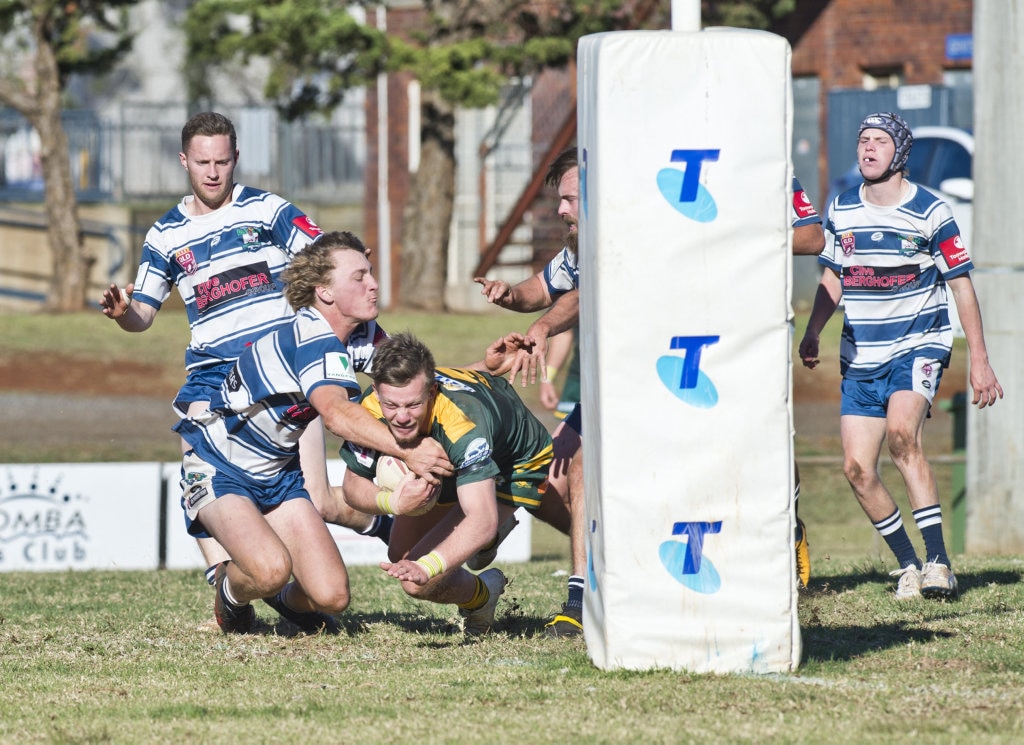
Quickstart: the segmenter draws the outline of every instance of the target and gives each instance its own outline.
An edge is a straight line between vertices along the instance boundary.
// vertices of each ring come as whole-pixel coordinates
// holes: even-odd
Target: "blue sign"
[[[971,60],[973,56],[973,38],[972,34],[950,34],[946,36],[945,45],[945,55],[947,59],[958,61]]]

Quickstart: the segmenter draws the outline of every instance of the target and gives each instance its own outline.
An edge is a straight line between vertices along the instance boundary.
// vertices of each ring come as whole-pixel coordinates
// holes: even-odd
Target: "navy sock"
[[[902,568],[913,565],[920,569],[921,565],[914,548],[904,527],[900,512],[898,507],[890,516],[873,524],[876,529],[881,534]]]
[[[206,580],[211,587],[215,585],[215,580],[216,570],[220,563],[218,563],[208,567],[205,571],[205,576]]]
[[[582,609],[583,603],[584,579],[582,576],[571,575],[568,580],[568,599],[566,603],[566,608],[573,608]]]
[[[925,546],[925,561],[929,561],[944,564],[948,567],[952,567],[946,551],[942,530],[942,514],[940,505],[934,505],[912,511],[914,518],[924,540]]]
[[[391,530],[393,523],[393,517],[390,515],[376,515],[369,528],[361,534],[379,538],[386,544],[389,544]]]

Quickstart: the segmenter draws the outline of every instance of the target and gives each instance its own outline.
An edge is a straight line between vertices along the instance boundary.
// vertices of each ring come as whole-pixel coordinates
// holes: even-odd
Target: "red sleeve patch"
[[[953,269],[970,260],[969,254],[964,246],[960,235],[958,234],[940,243],[939,247],[949,269]]]
[[[308,217],[304,215],[293,220],[293,225],[308,236],[312,237],[316,237],[321,235],[323,231]]]
[[[804,190],[793,191],[793,207],[799,218],[806,218],[816,216],[817,212]]]

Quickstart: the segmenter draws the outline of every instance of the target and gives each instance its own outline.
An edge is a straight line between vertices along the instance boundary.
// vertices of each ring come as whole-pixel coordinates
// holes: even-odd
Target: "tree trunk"
[[[453,211],[455,162],[454,147],[454,108],[435,94],[424,93],[422,108],[421,156],[419,167],[411,179],[409,199],[403,212],[401,268],[400,272],[399,301],[402,306],[434,312],[443,311],[450,226]]]
[[[63,312],[76,311],[85,309],[89,274],[94,260],[86,255],[70,165],[67,137],[62,125],[60,100],[61,88],[58,67],[52,49],[44,38],[37,38],[36,69],[38,90],[36,98],[37,107],[28,118],[39,134],[41,147],[41,163],[45,188],[45,208],[48,236],[52,254],[53,276],[46,304],[47,310]]]

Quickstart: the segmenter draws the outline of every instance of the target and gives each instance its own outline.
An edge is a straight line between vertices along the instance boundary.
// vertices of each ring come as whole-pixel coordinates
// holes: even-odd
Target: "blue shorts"
[[[281,504],[292,499],[311,499],[306,490],[298,458],[294,458],[294,467],[285,469],[268,481],[260,481],[237,474],[228,469],[219,469],[196,454],[193,449],[184,454],[181,471],[182,505],[187,532],[197,538],[210,537],[201,522],[199,514],[201,509],[222,495],[233,494],[246,497],[255,504],[262,514],[266,514]]]
[[[191,369],[187,373],[186,381],[179,391],[174,401],[175,408],[182,414],[186,414],[190,403],[197,401],[211,401],[213,391],[218,390],[226,377],[231,371],[235,362],[223,362],[218,364]]]
[[[850,379],[843,379],[841,385],[841,415],[849,415],[881,418],[885,418],[890,397],[897,391],[912,391],[923,396],[930,406],[938,389],[943,370],[941,361],[928,358],[916,358],[909,355],[892,364],[887,372],[878,378],[866,380]]]

